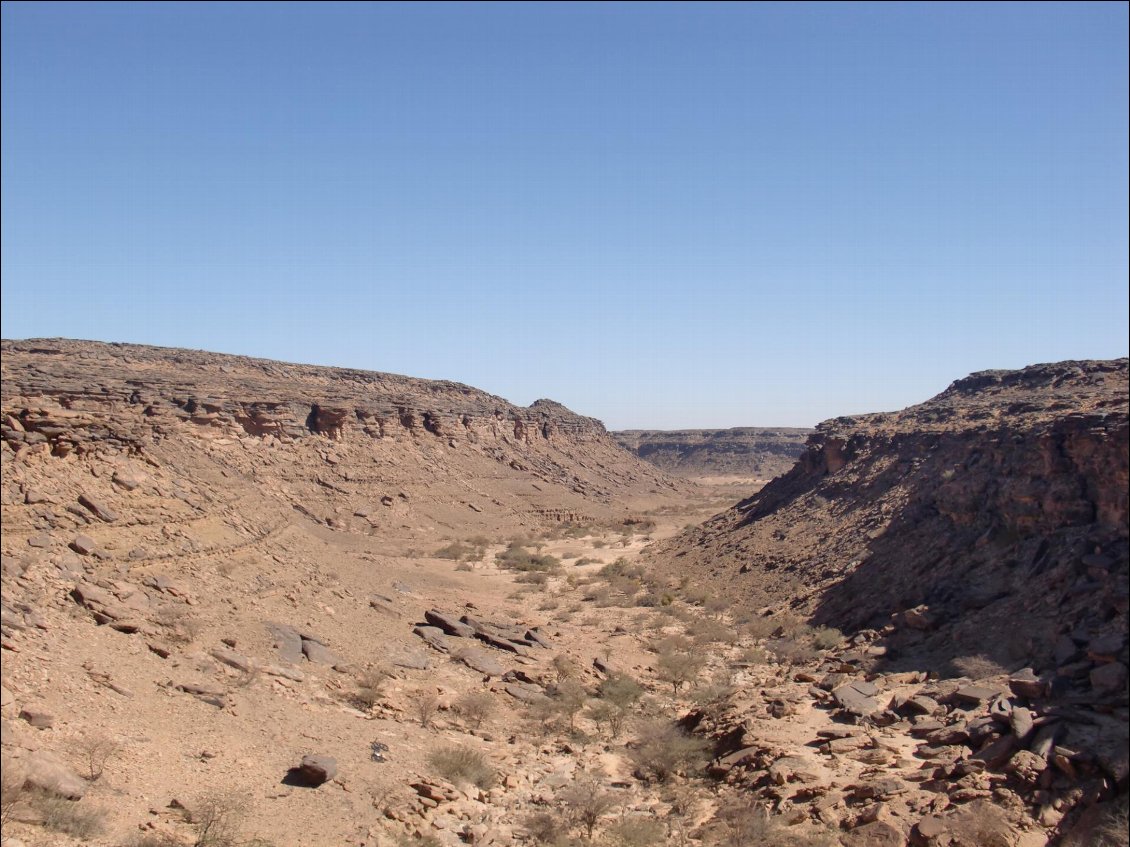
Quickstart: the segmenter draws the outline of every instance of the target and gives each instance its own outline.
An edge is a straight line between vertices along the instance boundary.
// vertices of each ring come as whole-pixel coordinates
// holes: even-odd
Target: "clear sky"
[[[619,429],[811,424],[835,415],[894,409],[928,398],[970,371],[1066,359],[1124,357],[1128,346],[1128,4],[422,4],[418,5],[3,3],[2,333],[5,338],[60,336],[178,346],[462,381],[523,404],[548,396]]]

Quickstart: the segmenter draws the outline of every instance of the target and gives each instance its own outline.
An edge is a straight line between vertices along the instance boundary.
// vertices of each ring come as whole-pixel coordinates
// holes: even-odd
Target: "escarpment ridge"
[[[612,433],[613,437],[626,449],[667,472],[690,478],[724,477],[768,480],[789,471],[802,452],[811,429],[798,428],[737,427],[717,430],[626,430]]]
[[[613,502],[635,495],[677,491],[680,483],[620,449],[597,420],[579,415],[547,399],[523,408],[470,386],[375,372],[286,363],[198,351],[58,339],[3,341],[2,440],[17,454],[29,450],[56,458],[114,449],[156,457],[194,443],[227,466],[266,480],[284,480],[291,493],[265,485],[329,524],[357,524],[356,508],[368,509],[365,498],[398,497],[401,488],[431,488],[434,496],[415,505],[444,520],[444,510],[469,508],[480,514],[556,519],[576,515],[601,516]]]

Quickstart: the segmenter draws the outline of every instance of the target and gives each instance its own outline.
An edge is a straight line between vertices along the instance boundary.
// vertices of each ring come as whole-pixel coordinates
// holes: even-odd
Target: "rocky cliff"
[[[770,428],[740,427],[720,430],[677,430],[667,431],[633,430],[612,432],[613,436],[621,446],[669,473],[691,478],[722,477],[768,480],[787,472],[803,452],[806,439],[813,430],[801,428]]]
[[[292,364],[187,350],[52,339],[3,342],[2,437],[6,456],[76,459],[107,453],[173,465],[208,460],[218,468],[256,479],[262,493],[270,494],[332,526],[370,529],[379,516],[382,498],[400,504],[423,525],[431,521],[449,522],[469,510],[479,515],[534,520],[603,515],[618,501],[640,494],[678,490],[678,483],[621,450],[599,423],[545,399],[523,408],[466,385],[372,372]]]
[[[907,609],[925,609],[932,626],[913,635],[917,653],[926,647],[948,657],[987,651],[1006,663],[1039,657],[1047,662],[1063,636],[1080,639],[1120,618],[1124,627],[1126,606],[1128,461],[1127,360],[1036,365],[1019,371],[986,371],[958,381],[937,397],[901,412],[834,419],[819,425],[794,469],[755,495],[656,552],[657,559],[676,569],[715,580],[752,606],[786,604],[822,623],[852,631],[880,626]]]

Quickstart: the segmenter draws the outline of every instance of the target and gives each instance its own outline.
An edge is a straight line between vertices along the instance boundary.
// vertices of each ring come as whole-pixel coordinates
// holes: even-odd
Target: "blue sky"
[[[548,396],[617,428],[809,425],[835,415],[893,409],[921,401],[972,370],[1128,354],[1128,4],[482,4],[358,5],[5,3],[3,7],[2,336],[61,336],[187,347],[462,381],[523,404]]]

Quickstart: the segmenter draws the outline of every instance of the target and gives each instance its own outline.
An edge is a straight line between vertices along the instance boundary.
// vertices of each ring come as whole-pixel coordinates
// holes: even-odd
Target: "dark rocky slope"
[[[654,567],[690,585],[734,600],[738,616],[765,617],[756,627],[779,636],[770,646],[781,655],[799,655],[802,669],[777,680],[772,707],[763,711],[753,692],[738,690],[720,710],[690,717],[716,745],[717,773],[780,813],[819,820],[851,831],[843,844],[941,845],[1125,844],[1130,716],[1127,679],[1128,519],[1128,361],[1065,362],[974,374],[927,402],[897,413],[834,419],[819,426],[794,469],[739,505],[649,551]],[[824,732],[815,740],[833,774],[799,778],[801,790],[780,769],[798,753],[775,739],[778,723],[809,708],[830,710],[845,732]],[[806,658],[791,617],[842,629],[848,640],[827,654]],[[844,760],[883,763],[865,776],[873,782],[840,786]],[[803,784],[824,778],[833,788]]]

